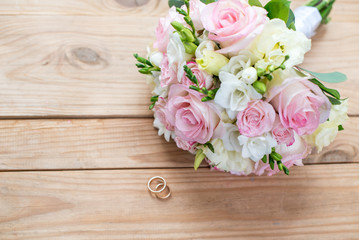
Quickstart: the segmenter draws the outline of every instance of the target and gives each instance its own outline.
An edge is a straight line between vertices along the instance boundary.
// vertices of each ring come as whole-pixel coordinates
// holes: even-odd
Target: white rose
[[[306,37],[303,33],[291,30],[287,28],[285,23],[281,20],[277,19],[273,19],[266,23],[262,32],[253,42],[250,49],[255,55],[258,59],[262,59],[257,62],[256,66],[265,69],[270,65],[279,66],[284,60],[286,55],[289,55],[290,59],[285,62],[285,66],[288,68],[294,67],[292,66],[302,63],[304,59],[304,54],[310,50],[311,46],[311,40]]]
[[[241,152],[231,151],[227,151],[225,148],[223,143],[221,139],[215,139],[211,141],[211,143],[215,149],[215,153],[214,153],[206,147],[207,148],[202,148],[206,157],[210,161],[210,165],[214,166],[219,169],[223,171],[230,172],[235,174],[244,175],[248,175],[253,171],[254,167],[254,162],[247,158],[243,158]]]
[[[243,145],[242,153],[242,157],[247,158],[249,158],[256,162],[257,162],[262,159],[264,155],[270,154],[272,152],[272,148],[277,146],[277,143],[270,133],[266,133],[261,136],[257,137],[249,138],[243,135],[239,136],[238,139],[241,145]]]
[[[157,119],[155,114],[154,117],[154,119],[153,126],[158,129],[158,136],[162,136],[162,134],[168,143],[172,137],[173,140],[176,137],[174,132],[172,131],[170,131],[162,124],[158,118]]]
[[[238,128],[236,125],[230,123],[226,123],[223,125],[225,129],[225,132],[221,139],[222,139],[224,146],[226,150],[231,151],[241,152],[242,150],[242,148],[238,140],[238,138],[240,135]]]
[[[171,65],[175,64],[179,65],[186,61],[187,61],[191,60],[192,56],[192,55],[186,53],[185,48],[178,34],[179,33],[174,33],[170,35],[170,39],[167,48],[167,54],[170,66]]]
[[[246,108],[249,101],[262,98],[262,95],[257,92],[251,85],[248,85],[238,79],[235,75],[225,72],[219,72],[219,78],[222,82],[220,87],[214,99],[215,103],[222,107],[226,109],[228,115],[231,119],[235,119],[238,112],[243,110]]]
[[[319,126],[313,134],[305,136],[304,137],[309,144],[316,147],[318,153],[322,151],[324,147],[329,146],[334,140],[338,133],[338,126],[343,124],[349,118],[347,114],[348,108],[348,100],[344,100],[341,105],[332,105],[329,120],[319,125]]]

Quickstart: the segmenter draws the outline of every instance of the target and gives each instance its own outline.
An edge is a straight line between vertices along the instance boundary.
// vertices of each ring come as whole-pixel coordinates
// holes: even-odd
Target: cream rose
[[[271,65],[276,66],[280,66],[284,60],[286,55],[289,55],[290,59],[285,62],[285,66],[288,68],[294,67],[292,66],[302,63],[304,59],[304,54],[310,50],[311,46],[311,40],[307,38],[303,33],[294,31],[287,28],[286,24],[282,20],[278,19],[274,19],[266,23],[262,32],[253,42],[250,47],[250,49],[258,59],[262,59],[256,63],[256,67],[269,70],[266,68]]]

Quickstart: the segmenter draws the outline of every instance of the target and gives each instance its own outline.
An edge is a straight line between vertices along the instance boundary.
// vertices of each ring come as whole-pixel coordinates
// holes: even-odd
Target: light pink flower
[[[263,8],[251,6],[246,2],[242,0],[218,0],[220,1],[211,3],[205,6],[201,12],[201,19],[205,29],[211,33],[209,36],[210,39],[220,43],[222,48],[219,52],[225,54],[230,53],[235,54],[249,45],[249,44],[255,37],[261,33],[264,25],[268,20],[267,16],[267,11]]]
[[[276,147],[276,152],[282,155],[283,159],[282,160],[283,165],[287,167],[288,168],[292,167],[294,165],[299,166],[303,166],[302,160],[307,157],[310,153],[311,149],[304,139],[296,134],[295,135],[295,140],[294,144],[288,147],[284,144],[280,145]],[[274,170],[271,169],[269,163],[264,163],[260,160],[255,166],[254,174],[259,175],[261,175],[266,172],[268,176],[271,176],[279,172],[279,170],[276,164],[275,165]]]
[[[174,128],[167,119],[166,114],[166,110],[167,100],[164,98],[163,97],[159,97],[157,102],[156,103],[154,108],[153,109],[155,118],[156,118],[164,125],[167,130],[172,131],[173,131]]]
[[[264,101],[260,100],[256,100],[248,103],[247,108],[239,112],[237,116],[237,125],[241,134],[247,137],[256,137],[268,132],[273,128],[273,124],[275,120],[275,112],[272,106],[268,103]]]
[[[185,141],[182,139],[178,137],[177,136],[174,140],[176,143],[177,147],[183,150],[188,151],[193,154],[196,152],[196,144],[195,142],[191,142]]]
[[[293,129],[287,128],[286,129],[280,121],[278,116],[277,118],[276,116],[276,122],[275,120],[274,126],[272,130],[272,134],[275,139],[280,146],[280,144],[284,144],[287,146],[291,146],[294,142],[295,141],[294,137],[294,133]]]
[[[201,19],[201,12],[204,8],[207,5],[205,4],[199,0],[191,0],[190,3],[190,16],[194,24],[195,29],[198,31],[203,29],[203,25]]]
[[[328,99],[319,87],[311,82],[306,78],[300,78],[295,78],[286,79],[280,86],[273,87],[270,91],[266,101],[270,102],[279,114],[280,120],[284,127],[285,128],[292,128],[300,135],[312,134],[318,127],[320,123],[324,123],[329,117],[331,105]]]
[[[183,16],[181,15],[177,12],[175,7],[172,7],[169,11],[168,15],[164,18],[160,18],[159,23],[155,31],[156,39],[156,40],[153,45],[153,48],[155,48],[164,53],[168,52],[167,51],[167,46],[169,42],[169,37],[170,35],[174,30],[170,22],[177,21],[181,23],[185,23],[183,19]]]
[[[196,62],[188,62],[186,65],[191,69],[193,73],[196,77],[198,81],[199,86],[202,88],[204,87],[208,89],[212,88],[213,84],[213,80],[212,76],[205,71],[201,70]],[[180,76],[181,83],[186,86],[195,85],[187,76],[186,78],[186,74],[181,68],[181,72],[180,72],[182,76]]]
[[[167,56],[168,55],[164,55],[159,67],[161,68],[160,83],[162,88],[169,86],[169,85],[178,83],[177,72],[178,70],[176,65],[172,65],[172,67],[169,63],[169,60]]]
[[[211,104],[212,103],[206,103],[201,101],[201,97],[199,93],[190,89],[186,86],[179,84],[175,84],[170,87],[166,109],[166,117],[171,125],[173,125],[176,136],[180,137],[182,140],[190,142],[197,142],[203,144],[207,142],[219,132],[220,132],[222,126],[219,115]]]

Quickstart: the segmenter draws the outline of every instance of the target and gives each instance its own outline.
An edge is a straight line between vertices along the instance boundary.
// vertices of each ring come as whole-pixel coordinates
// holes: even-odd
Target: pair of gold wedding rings
[[[148,189],[151,193],[151,194],[160,199],[168,199],[171,195],[171,191],[166,181],[163,177],[159,176],[154,176],[156,177],[152,177],[148,182]]]

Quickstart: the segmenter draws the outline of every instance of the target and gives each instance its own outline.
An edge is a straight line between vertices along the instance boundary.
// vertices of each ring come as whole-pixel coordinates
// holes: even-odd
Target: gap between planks
[[[63,169],[27,169],[5,170],[0,170],[0,173],[22,172],[26,173],[27,172],[68,172],[89,171],[127,171],[148,170],[178,170],[193,169],[193,167],[153,167],[155,168],[147,167],[149,168],[144,167],[141,167],[137,168],[85,168]],[[318,165],[322,166],[329,165],[358,165],[358,163],[354,162],[329,162],[325,163],[306,163],[305,166],[311,166]],[[203,166],[199,166],[199,169],[210,169],[210,166],[209,166],[201,165]],[[254,177],[257,175],[247,175],[249,176],[244,176],[247,177]],[[291,169],[303,167],[301,166],[295,166]],[[192,171],[195,173],[198,171],[194,170]],[[213,172],[217,172],[219,171],[215,171]]]

